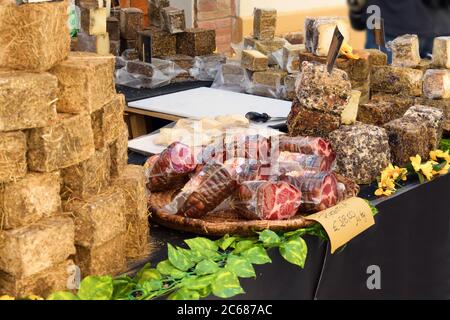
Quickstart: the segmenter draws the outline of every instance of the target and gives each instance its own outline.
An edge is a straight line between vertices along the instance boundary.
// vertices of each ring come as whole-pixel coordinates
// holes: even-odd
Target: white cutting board
[[[219,115],[234,114],[244,115],[250,111],[254,111],[262,113],[266,113],[273,117],[287,117],[291,108],[291,102],[246,94],[210,88],[195,88],[197,89],[188,90],[127,103],[129,107],[179,116],[180,117],[193,118],[214,117]]]

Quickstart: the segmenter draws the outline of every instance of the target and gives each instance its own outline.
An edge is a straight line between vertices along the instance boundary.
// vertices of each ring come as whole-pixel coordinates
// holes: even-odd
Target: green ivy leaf
[[[78,296],[74,295],[72,292],[66,291],[59,291],[51,294],[51,295],[47,297],[47,300],[80,300]]]
[[[259,246],[255,246],[245,251],[240,255],[244,257],[245,257],[250,263],[260,265],[272,262],[266,251],[263,247]]]
[[[211,286],[212,292],[214,295],[220,298],[229,298],[239,294],[244,293],[239,281],[238,277],[234,273],[229,270],[222,270],[218,272]]]
[[[297,230],[284,233],[284,235],[286,238],[300,236],[304,235],[306,230],[304,229],[299,229]]]
[[[305,241],[300,237],[293,239],[291,239],[281,245],[280,245],[279,249],[280,253],[284,259],[291,263],[299,266],[303,268],[306,260],[307,254],[307,246]]]
[[[189,257],[189,259],[195,263],[198,263],[205,259],[205,256],[203,255],[199,252],[195,250],[190,250],[182,248],[178,248],[178,250],[182,252],[187,256]]]
[[[136,275],[135,280],[140,284],[141,284],[147,281],[153,280],[157,280],[162,279],[162,275],[161,274],[157,269],[153,268],[148,268],[150,269],[144,269],[140,270],[138,274]]]
[[[155,291],[162,289],[163,285],[163,284],[162,280],[150,280],[145,282],[141,284],[141,286],[145,293],[145,294],[149,294],[150,292]]]
[[[205,250],[209,250],[216,251],[218,250],[218,245],[213,241],[206,238],[200,237],[196,237],[198,238],[189,239],[185,240],[186,244],[188,245],[190,249],[197,251],[201,253]]]
[[[212,292],[211,286],[210,285],[203,288],[198,290],[198,292],[201,298],[205,298],[209,296]]]
[[[227,250],[237,239],[236,237],[231,237],[227,234],[222,238],[216,241],[216,242],[223,251]]]
[[[200,296],[200,295],[198,292],[184,288],[182,288],[168,296],[168,300],[199,300]]]
[[[89,276],[80,282],[80,287],[78,291],[78,295],[81,300],[110,300],[112,296],[114,288],[113,285],[113,280],[111,276]]]
[[[203,275],[212,274],[218,271],[219,267],[217,263],[211,260],[203,260],[195,267],[195,271],[197,275]]]
[[[179,279],[183,278],[186,274],[186,272],[180,270],[174,267],[169,260],[165,260],[157,264],[157,269],[161,274],[170,276],[174,278],[175,279]]]
[[[176,249],[170,244],[168,244],[168,258],[172,265],[179,269],[179,270],[186,271],[193,267],[196,264],[192,261],[191,261],[189,257],[181,251]]]
[[[136,284],[132,278],[128,277],[121,277],[113,280],[113,288],[114,286],[113,295],[113,300],[123,300],[128,299],[130,292],[131,292],[136,289]]]
[[[280,238],[276,233],[271,230],[267,229],[259,233],[259,240],[266,246],[274,246],[279,244],[281,239]]]
[[[233,272],[239,277],[243,278],[247,278],[256,277],[256,274],[254,269],[252,265],[246,258],[234,255],[230,255],[227,259],[226,265],[225,268]]]
[[[235,244],[235,248],[233,252],[234,253],[240,253],[249,249],[254,246],[254,242],[256,241],[250,240],[241,240]]]
[[[181,286],[188,289],[197,291],[205,288],[210,286],[216,277],[216,274],[210,274],[212,275],[200,276],[201,277],[195,276],[187,278],[184,278],[181,283]]]

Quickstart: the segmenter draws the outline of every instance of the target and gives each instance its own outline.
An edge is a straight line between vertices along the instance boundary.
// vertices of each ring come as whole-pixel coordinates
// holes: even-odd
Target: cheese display
[[[387,65],[387,54],[377,49],[365,49],[364,51],[368,53],[369,53],[369,58],[371,66],[383,66]]]
[[[373,101],[360,105],[357,120],[367,124],[371,124],[381,126],[386,123],[391,121],[402,117],[407,110],[400,108],[394,103],[386,101]]]
[[[297,84],[297,97],[301,105],[307,108],[313,109],[324,112],[330,112],[334,114],[340,115],[351,98],[351,84],[349,79],[347,73],[339,69],[335,68],[331,74],[327,71],[326,66],[307,62],[302,62],[302,71],[299,76]]]
[[[92,52],[97,53],[101,55],[106,55],[110,53],[110,43],[109,34],[105,33],[96,35],[90,35],[81,31],[77,36],[77,51]]]
[[[352,90],[351,97],[348,103],[345,107],[341,114],[341,123],[345,125],[348,125],[353,124],[356,122],[358,114],[361,95],[361,92],[357,90]]]
[[[406,34],[396,38],[392,41],[387,43],[387,47],[391,49],[392,53],[392,66],[401,67],[414,67],[418,66],[421,61],[419,50],[419,39],[417,35]]]
[[[256,39],[263,40],[269,40],[274,38],[275,33],[276,29],[277,17],[277,11],[274,9],[254,8],[254,14],[253,35]]]
[[[262,53],[258,51],[254,50],[244,50],[242,53],[242,67],[248,70],[253,71],[264,71],[268,69],[268,57]]]
[[[283,38],[287,41],[292,45],[304,44],[305,40],[304,35],[304,33],[300,31],[295,31],[297,32],[290,32],[283,35]]]
[[[437,37],[434,39],[432,59],[432,62],[435,67],[438,67],[450,69],[450,37],[448,36],[444,36],[440,37]]]
[[[151,28],[138,32],[139,36],[139,43],[142,43],[142,37],[150,37],[152,41],[152,56],[157,57],[168,56],[177,54],[177,37],[175,34],[173,35],[158,28],[154,27],[149,27]],[[142,57],[142,54],[138,55]],[[139,45],[139,50],[141,47]]]
[[[423,94],[426,98],[431,99],[446,99],[450,98],[450,70],[442,69],[430,69],[425,72],[423,80]]]
[[[412,96],[420,96],[422,93],[422,83],[423,71],[415,69],[390,66],[376,66],[372,68],[371,85],[371,89],[375,92],[381,92],[395,94],[401,93]]]
[[[347,21],[341,17],[321,17],[315,18],[307,17],[305,20],[305,44],[308,51],[318,56],[327,56],[336,26],[343,36],[345,41],[349,43],[350,37],[350,27]]]
[[[337,172],[355,181],[359,184],[368,184],[375,180],[381,170],[385,168],[391,161],[388,135],[384,129],[376,126],[363,124],[354,124],[356,125],[343,126],[329,135],[330,141],[336,153]]]
[[[107,31],[107,8],[94,8],[90,9],[81,7],[81,17],[80,21],[81,29],[86,33],[90,35],[94,35],[105,34]]]
[[[287,73],[281,70],[272,70],[268,69],[270,70],[254,72],[253,75],[252,79],[254,84],[258,84],[273,87],[278,87],[284,84],[284,79],[287,75]]]
[[[177,47],[177,53],[195,57],[196,56],[208,55],[213,53],[216,49],[216,35],[215,30],[211,29],[193,28],[188,28],[183,33],[178,33],[176,37]]]
[[[138,31],[141,31],[143,23],[143,14],[142,10],[135,8],[122,8],[120,16],[120,33],[122,38],[132,40],[136,40]]]
[[[107,33],[108,31],[110,41],[119,41],[120,39],[120,20],[114,17],[110,17],[106,19],[107,29]]]
[[[295,99],[296,95],[296,91],[295,84],[296,86],[297,75],[287,75],[284,80],[285,86],[285,99],[292,101]]]
[[[179,33],[184,31],[186,27],[185,15],[184,10],[179,9],[171,7],[168,7],[161,9],[161,26],[163,30],[169,32],[170,34],[174,34]]]
[[[149,20],[152,26],[159,27],[161,27],[161,10],[166,7],[170,7],[170,1],[168,0],[149,0],[148,3],[148,14]]]
[[[423,105],[433,107],[442,110],[444,113],[445,118],[443,126],[444,131],[448,134],[450,133],[450,99],[446,99],[434,100],[428,99],[421,97],[417,97],[415,100],[411,105]]]
[[[439,149],[440,143],[442,137],[443,129],[443,124],[445,117],[443,111],[436,108],[426,106],[416,105],[410,108],[405,114],[403,118],[408,121],[416,122],[420,124],[424,124],[426,125],[429,138],[429,150],[431,151]]]
[[[429,155],[429,144],[428,133],[426,125],[422,123],[418,123],[414,121],[408,121],[402,118],[391,121],[383,126],[388,133],[390,148],[392,156],[392,162],[399,166],[404,166],[410,163],[410,157],[420,155],[422,159],[428,159]]]
[[[300,72],[300,62],[299,55],[300,53],[305,51],[306,49],[304,44],[300,44],[294,45],[288,44],[283,47],[283,68],[290,73]]]

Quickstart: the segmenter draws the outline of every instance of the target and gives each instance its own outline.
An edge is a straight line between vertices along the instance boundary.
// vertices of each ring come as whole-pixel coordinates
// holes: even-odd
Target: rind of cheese
[[[436,37],[434,40],[433,53],[433,57],[432,61],[434,66],[437,67],[442,67],[450,69],[450,36],[443,36],[441,37]]]
[[[430,69],[425,72],[423,83],[423,92],[425,97],[429,99],[445,99],[450,98],[450,70],[434,69]]]
[[[306,47],[314,54],[318,56],[327,56],[333,37],[336,26],[344,37],[344,41],[349,42],[350,40],[350,28],[348,22],[341,17],[322,17],[318,18],[311,18],[307,19],[306,24],[307,28],[311,28],[311,30],[307,30],[306,35]]]
[[[359,107],[359,103],[361,95],[361,92],[357,90],[352,90],[351,97],[347,105],[342,112],[341,117],[341,123],[345,125],[355,124],[357,118]]]
[[[81,24],[84,31],[90,35],[99,35],[107,33],[107,26],[106,22],[107,16],[107,7],[102,8],[88,9],[82,9],[81,12],[82,17],[81,18]]]

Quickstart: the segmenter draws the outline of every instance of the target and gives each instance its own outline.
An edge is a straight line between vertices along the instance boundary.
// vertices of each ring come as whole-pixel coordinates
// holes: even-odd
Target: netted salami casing
[[[288,182],[300,190],[302,194],[302,201],[301,212],[312,213],[321,211],[336,205],[338,200],[338,188],[337,190],[338,183],[335,175],[331,172],[317,172],[319,173],[304,171],[298,171],[289,173],[281,177],[281,180]]]
[[[325,158],[329,163],[331,167],[336,158],[336,155],[332,148],[331,143],[323,138],[299,136],[295,137],[286,136],[282,136],[278,138],[278,145],[279,151],[287,151],[296,153],[300,153],[308,155],[314,155]]]
[[[234,209],[243,217],[250,220],[277,220],[288,219],[292,217],[296,214],[301,203],[302,195],[300,191],[295,187],[285,182],[251,181],[242,184],[237,191],[232,201],[231,207]]]
[[[183,144],[177,142],[173,143],[160,154],[149,158],[144,166],[146,171],[146,175],[148,179],[147,188],[152,192],[160,192],[181,187],[187,182],[189,173],[193,172],[196,167],[194,156],[190,148]]]

